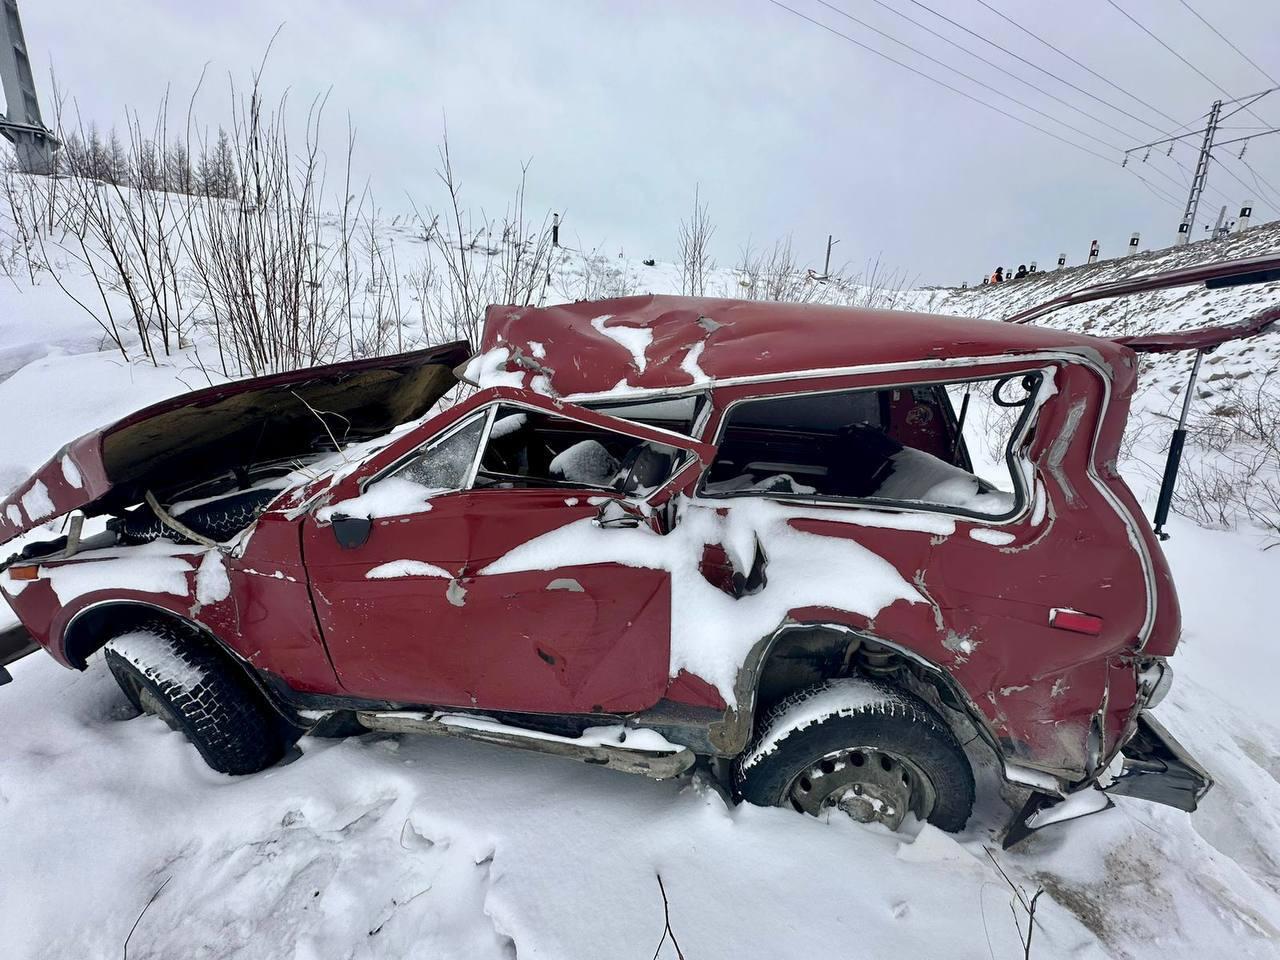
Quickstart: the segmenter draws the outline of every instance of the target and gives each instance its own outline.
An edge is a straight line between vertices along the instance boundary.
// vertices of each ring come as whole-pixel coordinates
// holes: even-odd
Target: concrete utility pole
[[[1096,262],[1099,256],[1099,243],[1096,239],[1091,242],[1087,263],[1091,264]]]
[[[1133,232],[1129,242],[1129,255],[1137,254],[1140,241],[1140,232]]]
[[[0,134],[13,143],[20,171],[25,173],[46,174],[53,172],[54,153],[59,143],[42,122],[35,85],[28,57],[16,0],[0,0],[0,76],[6,103],[6,114],[0,117]]]
[[[826,251],[826,255],[824,263],[823,277],[830,277],[830,262],[832,250],[834,243],[840,242],[833,240],[833,235],[829,235]]]
[[[1225,235],[1227,232],[1223,225],[1226,217],[1227,207],[1225,204],[1221,206],[1211,237],[1215,240]]]
[[[1247,200],[1242,204],[1235,226],[1236,232],[1241,232],[1247,228],[1252,211],[1251,202],[1253,201]]]

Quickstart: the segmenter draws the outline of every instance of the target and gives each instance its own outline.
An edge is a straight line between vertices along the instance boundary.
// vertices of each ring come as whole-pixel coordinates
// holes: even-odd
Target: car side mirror
[[[606,529],[621,528],[636,528],[646,521],[639,505],[628,501],[613,499],[609,499],[600,505],[594,523],[598,526]]]
[[[372,526],[372,519],[365,517],[351,517],[343,515],[335,515],[330,522],[336,539],[341,549],[353,549],[363,546],[368,540]]]

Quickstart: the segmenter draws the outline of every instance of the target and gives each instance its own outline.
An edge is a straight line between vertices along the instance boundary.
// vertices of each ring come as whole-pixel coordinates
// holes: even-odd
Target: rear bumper
[[[6,668],[8,664],[39,649],[39,646],[23,625],[19,624],[5,630],[0,631],[0,686],[8,683],[12,679]]]
[[[1147,710],[1138,715],[1136,732],[1122,750],[1123,765],[1120,774],[1105,786],[1093,781],[1065,796],[1034,790],[1007,829],[1003,843],[1006,850],[1042,827],[1095,813],[1113,806],[1111,795],[1128,796],[1168,805],[1191,813],[1214,783],[1212,778]]]
[[[1213,785],[1213,778],[1154,717],[1148,710],[1139,714],[1136,733],[1123,748],[1123,769],[1113,782],[1104,788],[1108,794],[1134,797],[1168,805],[1190,812],[1196,809],[1199,802]]]

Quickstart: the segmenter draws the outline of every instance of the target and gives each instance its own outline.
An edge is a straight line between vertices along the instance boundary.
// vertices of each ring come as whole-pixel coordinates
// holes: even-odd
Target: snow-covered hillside
[[[1273,690],[1280,665],[1269,598],[1280,578],[1280,550],[1262,551],[1267,535],[1254,529],[1207,530],[1175,517],[1167,549],[1184,605],[1185,637],[1174,664],[1178,679],[1158,714],[1218,780],[1195,815],[1120,797],[1114,810],[1046,829],[1007,854],[994,839],[1008,817],[987,771],[968,830],[954,838],[927,827],[899,837],[839,819],[823,822],[781,810],[731,806],[702,778],[657,783],[560,759],[460,741],[374,735],[343,741],[304,739],[294,761],[253,777],[230,778],[211,773],[188,744],[156,718],[123,719],[125,700],[98,657],[84,675],[64,670],[42,653],[13,664],[14,684],[0,688],[0,938],[6,958],[120,957],[136,958],[535,957],[557,958],[652,957],[664,933],[663,885],[672,929],[684,958],[826,956],[1000,958],[1022,956],[1010,894],[991,858],[1029,892],[1043,886],[1032,955],[1041,958],[1280,956],[1280,702]],[[144,404],[214,379],[206,339],[158,361],[126,360],[48,278],[16,270],[0,283],[0,493],[12,487],[67,440]],[[1067,288],[1184,262],[1280,249],[1280,229],[1263,227],[1224,242],[1046,275],[994,289],[878,291],[901,306],[998,318]],[[1096,333],[1133,333],[1226,320],[1280,300],[1280,284],[1232,291],[1179,291],[1065,311],[1050,322]],[[679,292],[679,267],[569,252],[556,257],[548,300],[638,292]],[[1161,359],[1144,371],[1138,437],[1125,471],[1149,507],[1152,471],[1168,433],[1159,420],[1177,403],[1187,359]],[[1199,402],[1210,410],[1228,383],[1253,386],[1278,364],[1280,333],[1224,349],[1207,364]],[[733,296],[743,279],[728,268],[711,274],[707,293]],[[69,270],[62,282],[86,294],[85,279]],[[423,337],[411,324],[403,330],[406,348]],[[658,955],[678,955],[669,937]]]

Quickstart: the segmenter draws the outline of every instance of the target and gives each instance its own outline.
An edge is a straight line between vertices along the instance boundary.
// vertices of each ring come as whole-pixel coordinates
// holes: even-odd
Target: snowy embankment
[[[1002,853],[994,837],[1008,816],[982,770],[978,808],[966,832],[953,839],[928,827],[904,838],[842,820],[822,822],[780,810],[730,807],[700,779],[658,783],[568,761],[461,741],[372,735],[345,741],[304,739],[296,760],[254,777],[230,778],[211,773],[183,738],[152,717],[122,721],[125,700],[98,657],[84,674],[64,670],[41,654],[18,662],[0,696],[0,937],[6,958],[97,956],[156,957],[651,957],[664,933],[662,877],[673,931],[686,958],[828,956],[1000,958],[1022,956],[1008,890],[987,854],[1029,891],[1041,886],[1033,957],[1275,957],[1280,951],[1280,700],[1272,691],[1280,666],[1269,599],[1280,580],[1280,549],[1263,552],[1256,533],[1209,531],[1175,519],[1167,548],[1181,592],[1186,628],[1173,691],[1157,713],[1219,781],[1195,815],[1121,798],[1113,810],[1041,831],[1016,851]],[[206,382],[194,357],[183,353],[156,368],[101,351],[92,326],[47,289],[16,279],[0,288],[0,369],[0,437],[0,487],[6,490],[70,438],[146,403]],[[1002,317],[1083,273],[1069,272],[994,291],[914,291],[913,306]],[[1151,322],[1160,328],[1229,319],[1276,299],[1274,288],[1168,294]],[[1275,365],[1277,335],[1222,351],[1218,368],[1245,382]],[[1141,404],[1155,416],[1175,404],[1185,358],[1158,362],[1144,377]],[[1140,332],[1139,311],[1103,305],[1055,319],[1097,332]],[[678,289],[678,271],[619,263],[635,291]],[[1164,436],[1152,435],[1125,468],[1150,505],[1148,475]],[[561,262],[560,276],[590,268],[579,258]],[[732,295],[733,275],[715,278]],[[669,938],[660,956],[677,956]]]

